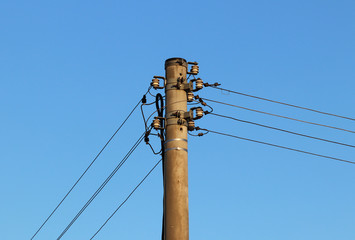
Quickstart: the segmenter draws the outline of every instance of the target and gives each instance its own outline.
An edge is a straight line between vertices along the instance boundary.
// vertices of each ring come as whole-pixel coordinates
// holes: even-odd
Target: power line
[[[355,133],[355,131],[350,130],[332,126],[328,125],[321,124],[307,121],[289,117],[285,116],[262,111],[249,108],[241,106],[231,104],[214,100],[203,98],[203,100],[204,100],[216,103],[230,106],[246,110],[264,114],[282,118],[286,119],[300,122],[324,127],[334,129],[351,133]]]
[[[161,158],[153,167],[145,176],[139,183],[131,192],[127,197],[116,209],[108,218],[95,233],[90,239],[91,240],[97,235],[108,222],[117,212],[128,200],[131,196],[140,186],[146,179],[151,173],[158,165],[162,160]]]
[[[159,93],[155,95],[151,94],[151,95],[155,97],[155,101],[149,104],[142,104],[141,107],[141,111],[143,120],[144,122],[146,130],[148,125],[147,123],[149,119],[153,116],[153,114],[157,113],[160,118],[162,128],[158,131],[161,132],[156,135],[161,138],[161,149],[159,152],[155,152],[155,151],[149,142],[149,139],[146,138],[145,141],[150,147],[152,151],[155,155],[161,153],[162,157],[162,170],[163,178],[164,180],[165,171],[164,162],[165,164],[164,158],[165,158],[164,154],[165,148],[164,142],[165,132],[164,130],[165,122],[163,118],[165,108],[164,103],[165,96],[163,96]],[[153,104],[154,102],[156,106],[156,109],[146,120],[143,108],[144,105],[149,105]],[[163,240],[164,238],[164,232],[165,226],[164,228],[165,223],[164,221],[165,215],[164,213],[165,211],[163,206],[162,229],[161,239]],[[164,195],[163,193],[163,205],[164,207],[165,205],[165,197],[164,199],[165,191],[165,187],[163,182]],[[179,102],[181,101],[176,101]]]
[[[318,113],[325,115],[327,115],[341,118],[349,120],[355,121],[355,118],[339,115],[327,112],[320,111],[318,110],[300,106],[283,102],[270,99],[256,96],[240,92],[234,91],[227,89],[215,86],[210,86],[210,87],[224,91],[230,92],[232,93],[257,99],[267,101],[274,103],[280,104],[292,107],[301,109]]]
[[[76,186],[83,177],[105,149],[111,141],[116,135],[130,117],[139,105],[141,103],[142,99],[138,101],[138,102],[131,111],[122,123],[116,130],[114,133],[101,149],[89,165],[76,181],[70,189],[46,219],[31,238],[31,240],[36,236],[39,232],[52,216],[64,201]],[[149,87],[148,90],[149,91],[151,87]],[[146,95],[145,93],[144,96]]]
[[[353,145],[348,144],[331,140],[326,139],[312,136],[295,132],[287,130],[274,127],[257,123],[249,121],[236,118],[219,114],[213,113],[207,113],[209,114],[224,118],[226,118],[241,122],[246,123],[271,129],[288,133],[300,136],[318,140],[326,142],[340,145],[350,147],[355,148],[355,146]]]
[[[145,133],[145,131],[139,138],[129,151],[116,167],[101,185],[86,203],[80,210],[72,220],[66,227],[62,232],[57,239],[58,240],[62,238],[63,236],[69,229],[80,216],[91,203],[106,185],[112,178],[121,167],[135,150],[142,141],[144,139]]]
[[[163,184],[163,191],[164,189],[163,196],[163,203],[162,230],[161,239],[163,240],[164,238],[165,232],[164,234],[165,228],[165,198],[165,192],[166,192],[164,180],[165,178],[165,130],[166,121],[162,119],[161,120],[161,124],[162,128],[160,129],[161,145],[162,166]],[[156,96],[156,108],[158,115],[158,117],[163,118],[164,116],[164,111],[165,111],[163,98],[161,94],[159,92]]]
[[[201,128],[197,128],[197,130],[202,130],[217,134],[231,137],[235,138],[252,142],[266,145],[284,149],[293,151],[307,154],[320,157],[334,160],[352,164],[355,164],[355,162],[339,158],[323,155],[315,153],[297,149],[292,148],[284,146],[274,144],[266,142],[255,140],[238,136],[225,133],[215,131],[207,129]]]

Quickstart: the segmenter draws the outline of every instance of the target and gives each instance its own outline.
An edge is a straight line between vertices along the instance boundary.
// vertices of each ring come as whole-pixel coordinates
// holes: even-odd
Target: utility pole
[[[160,113],[154,120],[152,126],[157,130],[165,130],[163,161],[164,185],[164,199],[163,240],[189,240],[189,222],[188,199],[188,142],[187,138],[188,132],[195,130],[195,125],[194,120],[200,119],[204,113],[202,107],[193,107],[187,111],[187,102],[192,102],[199,98],[192,93],[203,88],[203,81],[199,78],[195,78],[199,71],[198,62],[188,62],[182,58],[170,58],[165,61],[165,77],[158,76],[154,76],[151,86],[155,89],[165,89],[165,95],[166,99],[165,108],[165,118]],[[189,82],[187,78],[187,74],[194,77]],[[165,82],[161,87],[159,78]],[[191,69],[188,73],[188,65],[191,65]],[[163,118],[165,124],[160,124]]]
[[[166,123],[165,158],[164,169],[165,204],[164,208],[165,214],[164,224],[165,228],[164,232],[166,240],[189,240],[189,222],[188,199],[188,160],[187,123],[182,117],[187,111],[187,94],[185,90],[177,87],[186,81],[188,63],[185,59],[179,58],[172,58],[165,61],[166,81],[165,87],[166,103]]]

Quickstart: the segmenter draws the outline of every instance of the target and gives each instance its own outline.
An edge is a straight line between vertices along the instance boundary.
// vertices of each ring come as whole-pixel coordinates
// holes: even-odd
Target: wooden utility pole
[[[189,224],[188,201],[188,161],[187,124],[186,120],[182,117],[187,110],[187,94],[185,90],[178,87],[181,84],[186,83],[187,68],[188,64],[185,59],[179,58],[166,59],[165,65],[166,77],[165,91],[166,97],[166,134],[165,143],[164,184],[165,192],[164,209],[165,213],[164,226],[164,240],[189,240]]]

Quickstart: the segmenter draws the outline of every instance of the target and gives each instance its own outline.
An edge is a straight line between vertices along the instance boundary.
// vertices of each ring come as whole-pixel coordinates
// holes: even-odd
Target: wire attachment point
[[[160,76],[154,76],[154,78],[152,80],[151,85],[155,90],[160,89],[164,89],[166,84],[166,81],[164,77]],[[160,86],[160,79],[162,79],[164,84],[163,86]]]
[[[147,100],[146,95],[143,95],[142,100],[141,99],[142,104],[146,104],[147,102]]]
[[[206,131],[204,132],[200,132],[196,134],[193,134],[189,132],[187,133],[191,136],[197,137],[201,137],[209,133],[209,131],[205,129],[203,129],[197,126],[197,127],[194,128],[194,130],[199,131]]]
[[[216,82],[212,84],[206,83],[203,84],[205,88],[206,87],[216,87],[222,85],[217,82]]]
[[[144,140],[146,144],[149,144],[149,139],[150,141],[149,137],[151,130],[149,130],[145,132]]]

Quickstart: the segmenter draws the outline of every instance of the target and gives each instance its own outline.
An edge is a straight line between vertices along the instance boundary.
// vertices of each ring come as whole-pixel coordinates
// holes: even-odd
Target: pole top
[[[170,58],[165,61],[165,69],[169,66],[176,65],[183,66],[187,68],[188,66],[188,64],[186,60],[182,58],[177,58],[177,57],[175,58]]]

